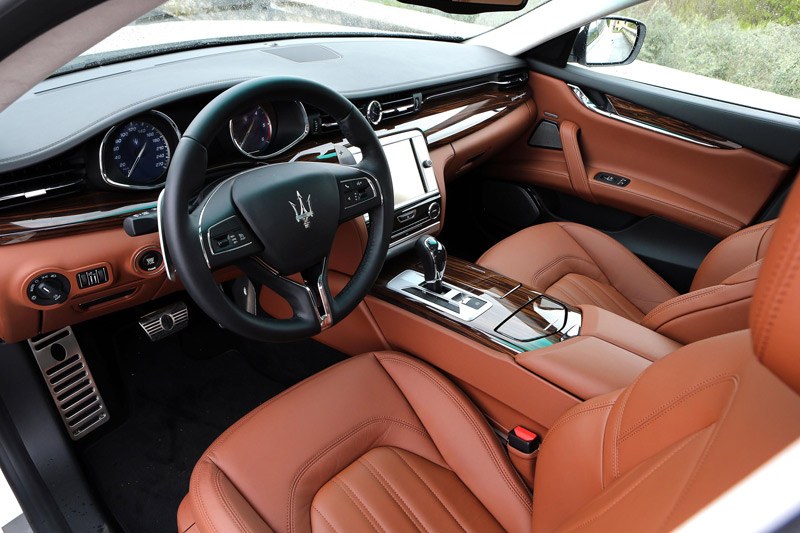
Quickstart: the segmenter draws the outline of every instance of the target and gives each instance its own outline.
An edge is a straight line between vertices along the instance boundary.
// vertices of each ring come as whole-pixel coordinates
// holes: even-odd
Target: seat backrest
[[[694,291],[720,284],[726,279],[763,258],[774,233],[776,220],[771,220],[739,231],[729,236],[715,246],[704,259],[694,277],[690,291]]]
[[[750,329],[692,343],[654,363],[630,387],[589,401],[564,414],[548,432],[539,457],[534,489],[533,532],[559,530],[670,531],[800,436],[800,338],[794,330],[800,321],[800,189],[793,191],[774,230],[773,240],[765,259],[751,310]]]

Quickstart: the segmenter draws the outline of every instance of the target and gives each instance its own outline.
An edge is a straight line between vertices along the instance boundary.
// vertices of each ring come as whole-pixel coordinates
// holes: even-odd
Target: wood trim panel
[[[394,277],[406,270],[415,270],[421,272],[422,268],[414,254],[408,253],[387,262],[371,292],[372,296],[388,302],[446,328],[501,353],[512,355],[545,347],[563,340],[563,334],[554,334],[541,339],[527,342],[515,340],[495,332],[495,328],[516,311],[541,294],[536,291],[500,274],[454,257],[448,259],[444,281],[458,288],[462,289],[491,302],[492,307],[472,322],[464,322],[452,317],[434,311],[424,304],[389,289],[387,285]],[[528,324],[536,322],[539,316],[528,307],[519,312],[526,315],[525,320]],[[568,310],[580,314],[580,309],[564,304]],[[531,327],[531,336],[537,336],[543,332]]]
[[[145,210],[155,205],[159,191],[143,193],[94,191],[50,200],[3,212],[0,218],[0,246],[112,228],[121,226],[124,218],[134,212]]]
[[[606,97],[616,110],[619,116],[638,121],[675,134],[684,136],[718,148],[727,149],[737,149],[742,147],[729,140],[682,121],[618,97],[606,94]]]
[[[132,213],[150,208],[156,201],[160,190],[147,192],[115,191],[93,191],[19,207],[0,212],[0,246],[122,226],[124,218]],[[499,119],[531,99],[531,91],[527,85],[509,89],[486,88],[425,101],[417,114],[385,120],[377,134],[382,135],[416,128],[425,132],[431,150],[462,138]],[[333,144],[343,141],[339,131],[311,137],[299,143],[291,152],[269,161],[310,160],[337,161],[318,157],[333,155]]]

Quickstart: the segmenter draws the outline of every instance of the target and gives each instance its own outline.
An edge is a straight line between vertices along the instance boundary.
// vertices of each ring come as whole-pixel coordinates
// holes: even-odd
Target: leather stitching
[[[597,512],[590,518],[573,527],[569,531],[575,531],[585,527],[601,517],[626,497],[653,474],[666,464],[679,452],[701,435],[703,430],[700,430],[685,439],[681,444],[659,461],[632,485],[606,505],[603,509]]]
[[[672,508],[665,518],[661,525],[662,529],[674,513],[679,504],[683,499],[696,478],[697,475],[709,454],[711,449],[715,443],[720,430],[723,424],[730,412],[735,397],[738,391],[739,376],[734,374],[733,379],[735,389],[730,396],[726,408],[718,420],[715,428],[699,460],[696,464],[689,478],[685,484],[680,494],[673,505]]]
[[[620,245],[624,253],[634,260],[636,267],[640,267],[640,271],[644,273],[658,285],[668,293],[677,295],[675,290],[662,278],[635,256],[632,252],[609,236],[601,232],[594,230],[598,233],[597,237],[607,242],[612,245]],[[569,228],[585,228],[586,226],[568,223],[559,223],[566,233],[571,236],[574,240],[594,262],[606,278],[608,277],[599,265],[599,263],[596,259],[580,242],[576,236],[569,232]],[[650,300],[642,296],[637,296],[637,299],[650,302],[655,300]],[[609,279],[609,285],[614,286]]]
[[[791,289],[798,269],[798,260],[800,256],[796,251],[792,258],[792,251],[797,249],[797,241],[800,234],[800,226],[795,215],[791,220],[791,229],[788,236],[784,239],[784,243],[780,257],[775,263],[782,266],[781,269],[772,269],[775,273],[762,300],[766,303],[771,299],[773,304],[768,308],[766,318],[767,322],[759,339],[757,352],[761,358],[768,344],[777,318],[781,313],[784,298]],[[775,278],[784,280],[781,285],[776,285]],[[778,292],[774,299],[767,296],[775,292],[776,288]]]
[[[637,322],[641,319],[635,316],[626,310],[616,299],[613,294],[609,293],[603,285],[599,283],[598,289],[602,291],[621,312],[617,314],[623,314],[632,321]]]
[[[213,532],[219,532],[211,520],[204,503],[202,496],[201,496],[198,483],[194,483],[189,484],[195,499],[199,505],[201,514],[207,525],[211,528]],[[206,468],[217,468],[212,462],[203,462],[199,470]]]
[[[729,286],[718,285],[717,286],[705,288],[676,297],[663,303],[648,313],[641,322],[644,325],[649,322],[654,321],[654,317],[661,313],[668,310],[673,307],[681,304],[690,302],[694,300],[715,294],[726,289]],[[697,310],[692,312],[697,312]]]
[[[385,531],[375,517],[370,511],[366,504],[350,486],[339,476],[338,476],[332,480],[336,486],[351,500],[356,508],[375,530]]]
[[[419,530],[427,532],[427,530],[411,508],[402,497],[399,493],[372,462],[362,456],[358,461],[376,480],[393,499],[398,506],[406,515],[415,527]]]
[[[424,436],[429,437],[425,430],[409,423],[403,420],[391,417],[373,417],[362,422],[341,436],[336,439],[310,459],[303,465],[295,476],[290,486],[288,507],[287,508],[287,531],[294,531],[294,519],[293,514],[295,493],[300,480],[310,467],[327,454],[344,442],[372,424],[384,422],[384,423],[395,424]]]
[[[317,512],[317,513],[326,523],[334,533],[338,533],[337,530],[325,516],[317,507],[312,505],[312,510]]]
[[[518,487],[516,487],[509,475],[503,468],[503,464],[474,419],[459,399],[438,380],[424,369],[408,361],[390,357],[382,357],[380,361],[394,362],[405,365],[417,371],[429,380],[447,396],[462,413],[465,418],[470,424],[494,463],[496,469],[511,490],[528,510],[532,510],[531,503],[526,495],[521,494]]]
[[[449,514],[462,530],[466,532],[466,529],[445,504],[441,497],[439,496],[408,461],[393,448],[388,449],[397,456],[409,469],[424,485],[428,490],[438,501],[443,509]]]
[[[619,437],[618,443],[621,443],[631,437],[651,424],[658,419],[667,414],[667,413],[698,394],[725,382],[733,376],[728,375],[722,379],[706,384],[687,393],[686,396],[676,400],[668,406],[654,415],[650,418],[636,426],[628,429],[624,434]]]
[[[644,416],[627,428],[621,436],[618,435],[618,439],[623,438],[638,428],[638,426],[647,422],[653,417],[660,414],[661,411],[670,408],[674,403],[683,401],[684,397],[687,397],[699,389],[701,390],[714,385],[718,382],[736,375],[726,371],[726,373],[718,374],[702,381],[684,390],[669,400],[663,403],[648,414]]]
[[[535,287],[538,280],[543,274],[560,263],[569,260],[576,260],[587,264],[593,267],[602,274],[602,270],[592,261],[572,255],[563,255],[552,261],[535,272],[532,281],[532,286]]]
[[[615,422],[613,445],[614,459],[614,478],[619,478],[619,453],[618,438],[620,434],[620,431],[625,408],[630,397],[635,387],[638,383],[644,373],[641,373],[622,396],[622,400],[620,403],[619,413]]]
[[[221,469],[217,469],[214,476],[214,484],[217,495],[223,504],[223,506],[229,515],[242,531],[248,532],[248,533],[252,531],[235,509],[231,504],[230,500],[224,492],[221,486],[220,479],[222,473]]]

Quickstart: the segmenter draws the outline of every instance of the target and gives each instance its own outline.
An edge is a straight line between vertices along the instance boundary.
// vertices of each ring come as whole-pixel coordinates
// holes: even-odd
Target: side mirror
[[[586,66],[614,66],[631,64],[636,58],[642,47],[646,33],[646,27],[644,23],[631,19],[619,17],[606,17],[590,23],[579,30],[572,52],[570,60]]]

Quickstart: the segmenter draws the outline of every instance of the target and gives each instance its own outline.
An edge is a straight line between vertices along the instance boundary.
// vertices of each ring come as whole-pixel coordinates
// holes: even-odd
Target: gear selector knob
[[[442,281],[446,266],[447,254],[445,248],[435,237],[428,235],[424,235],[417,240],[416,245],[416,250],[421,260],[423,266],[425,279],[425,287],[437,293],[443,293]]]

